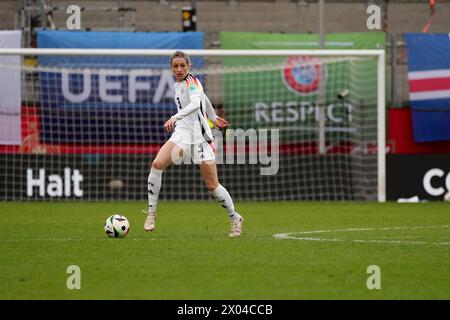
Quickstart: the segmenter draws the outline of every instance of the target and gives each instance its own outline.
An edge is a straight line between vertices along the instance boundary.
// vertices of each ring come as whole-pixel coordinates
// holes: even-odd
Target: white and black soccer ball
[[[125,237],[128,233],[130,228],[128,219],[124,216],[119,214],[115,214],[107,218],[105,222],[104,229],[107,235],[112,238],[121,238]]]

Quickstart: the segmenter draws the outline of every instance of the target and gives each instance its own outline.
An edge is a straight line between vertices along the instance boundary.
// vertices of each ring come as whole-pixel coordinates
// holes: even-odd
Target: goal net
[[[352,200],[385,201],[384,129],[384,52],[377,50],[287,51],[201,50],[186,50],[192,57],[191,73],[199,79],[217,114],[230,122],[229,129],[223,130],[213,129],[216,144],[219,179],[236,200]],[[173,89],[174,80],[169,67],[170,50],[131,50],[21,49],[14,52],[22,63],[0,65],[1,73],[18,73],[21,91],[20,106],[16,113],[10,113],[0,104],[0,114],[5,124],[0,129],[0,135],[7,137],[12,131],[20,132],[20,142],[0,141],[0,197],[4,200],[143,200],[147,199],[147,178],[151,163],[159,149],[170,136],[163,129],[164,121],[177,112]],[[202,200],[210,198],[196,164],[173,165],[164,172],[160,200]],[[29,56],[37,57],[33,64],[25,62]],[[7,121],[8,117],[19,118],[19,122]]]

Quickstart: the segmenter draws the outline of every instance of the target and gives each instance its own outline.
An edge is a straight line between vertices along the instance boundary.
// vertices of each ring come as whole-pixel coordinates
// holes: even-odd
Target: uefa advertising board
[[[51,144],[58,143],[73,143],[93,142],[102,144],[121,143],[162,143],[168,138],[163,129],[162,123],[177,111],[173,99],[173,77],[170,71],[169,57],[85,56],[39,56],[39,64],[41,69],[39,73],[41,137],[42,142]],[[135,49],[204,49],[204,32],[112,32],[72,31],[38,31],[37,36],[38,48],[112,48]],[[193,62],[199,67],[203,67],[203,57],[194,57]]]

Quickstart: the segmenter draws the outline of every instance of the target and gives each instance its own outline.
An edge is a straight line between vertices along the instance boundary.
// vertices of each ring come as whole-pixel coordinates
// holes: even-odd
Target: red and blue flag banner
[[[407,33],[405,36],[408,58],[408,76],[410,91],[409,93],[412,113],[414,136],[415,142],[420,142],[450,140],[450,34],[425,34]]]

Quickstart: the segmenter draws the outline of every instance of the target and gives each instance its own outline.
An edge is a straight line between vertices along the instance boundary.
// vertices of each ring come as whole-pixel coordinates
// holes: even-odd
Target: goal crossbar
[[[183,49],[184,52],[192,56],[228,56],[232,57],[243,56],[288,56],[292,55],[331,56],[368,56],[379,57],[385,55],[385,51],[378,49],[356,50],[269,50],[265,49],[257,50],[217,49]],[[38,55],[67,56],[169,56],[176,50],[172,49],[70,49],[48,48],[0,48],[0,55]]]

